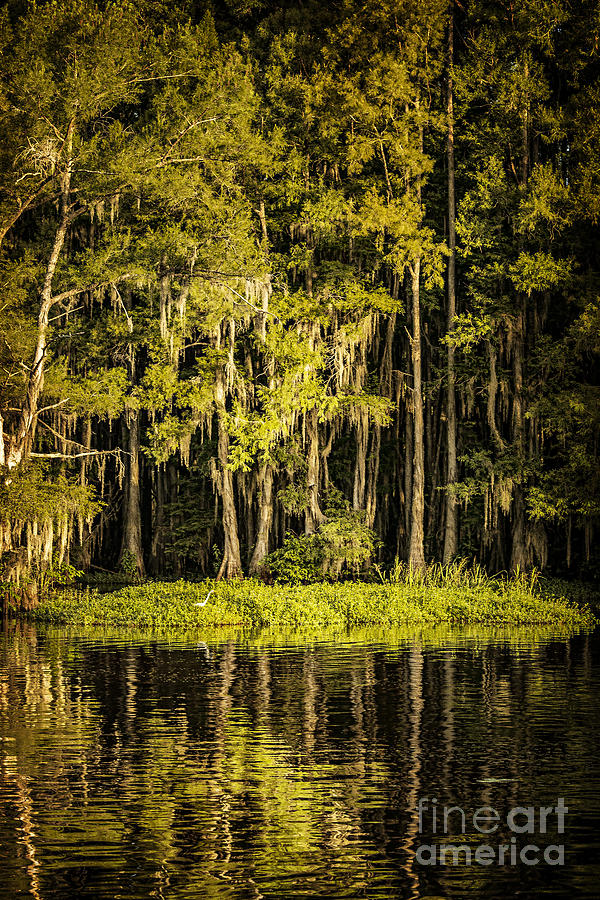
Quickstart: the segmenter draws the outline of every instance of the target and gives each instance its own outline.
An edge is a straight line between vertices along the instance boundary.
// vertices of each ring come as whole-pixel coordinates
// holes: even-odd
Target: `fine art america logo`
[[[564,844],[550,843],[538,837],[548,833],[562,835],[564,831],[565,815],[569,812],[562,798],[558,798],[556,805],[548,807],[519,806],[512,808],[503,816],[492,806],[483,806],[468,814],[459,806],[440,807],[435,797],[420,799],[418,805],[418,833],[423,836],[424,829],[430,835],[435,835],[433,843],[421,843],[416,852],[416,861],[423,866],[448,865],[514,866],[519,865],[533,866],[543,863],[553,866],[564,865]],[[468,836],[469,843],[445,843],[449,834]],[[475,843],[479,835],[496,836],[487,842]]]

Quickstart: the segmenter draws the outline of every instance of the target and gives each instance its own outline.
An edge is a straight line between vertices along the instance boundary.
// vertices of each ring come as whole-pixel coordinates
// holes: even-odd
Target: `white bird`
[[[207,596],[205,597],[204,601],[195,603],[194,606],[199,607],[204,607],[206,604],[208,600],[214,591],[214,589],[211,589]]]
[[[197,646],[198,649],[202,650],[206,659],[209,660],[210,658],[210,651],[208,647],[205,642],[199,642]]]

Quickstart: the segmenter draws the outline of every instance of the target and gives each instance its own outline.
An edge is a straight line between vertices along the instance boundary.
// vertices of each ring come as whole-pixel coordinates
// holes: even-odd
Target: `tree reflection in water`
[[[600,872],[590,853],[600,805],[600,781],[594,733],[597,726],[598,644],[597,636],[444,628],[427,631],[362,632],[327,636],[226,633],[179,635],[35,628],[19,624],[3,632],[0,647],[0,724],[2,897],[29,896],[158,897],[501,897],[520,888],[521,896],[593,896]],[[420,796],[472,810],[486,804],[505,809],[515,804],[550,805],[563,795],[572,813],[567,820],[567,864],[564,868],[456,867],[425,869],[414,858],[421,838],[416,810]]]

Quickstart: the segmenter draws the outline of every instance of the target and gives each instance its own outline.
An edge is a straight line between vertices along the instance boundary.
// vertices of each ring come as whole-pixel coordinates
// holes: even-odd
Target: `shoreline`
[[[123,587],[111,592],[65,590],[52,594],[26,615],[29,620],[56,624],[173,627],[217,626],[340,628],[375,625],[383,626],[448,624],[501,626],[553,625],[589,629],[600,621],[589,607],[563,595],[534,586],[526,577],[498,581],[489,579],[480,584],[466,583],[459,584],[424,578],[420,580],[378,584],[359,582],[323,583],[301,585],[267,584],[251,579],[226,582],[151,582]]]

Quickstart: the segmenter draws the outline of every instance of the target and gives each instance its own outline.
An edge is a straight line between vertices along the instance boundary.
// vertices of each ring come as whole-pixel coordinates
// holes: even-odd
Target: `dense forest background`
[[[544,569],[592,575],[600,569],[594,538],[600,512],[600,229],[600,3],[596,0],[319,0],[196,2],[11,1],[0,14],[0,550],[5,579],[20,579],[53,567],[170,576],[336,577],[399,559],[418,569],[430,561],[475,560],[492,570]]]

